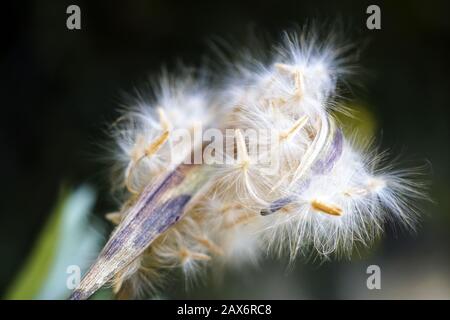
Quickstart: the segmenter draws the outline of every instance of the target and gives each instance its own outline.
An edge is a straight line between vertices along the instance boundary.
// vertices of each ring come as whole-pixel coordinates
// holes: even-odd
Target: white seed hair
[[[258,261],[265,253],[286,254],[293,260],[299,254],[309,254],[312,250],[322,257],[328,257],[333,254],[349,256],[355,244],[369,245],[383,230],[386,223],[395,222],[414,228],[418,215],[413,199],[423,197],[422,186],[413,178],[415,170],[395,170],[388,166],[382,167],[384,154],[378,155],[370,148],[361,148],[348,137],[336,142],[342,132],[332,114],[339,111],[338,88],[343,76],[350,72],[346,67],[348,46],[337,47],[332,38],[322,40],[312,35],[285,33],[283,43],[276,47],[269,62],[254,62],[250,68],[245,64],[254,57],[247,57],[229,72],[225,86],[221,90],[211,89],[204,83],[198,84],[190,75],[182,80],[165,76],[159,82],[155,99],[149,103],[141,100],[126,116],[114,136],[118,146],[117,161],[121,167],[120,182],[129,192],[131,199],[156,178],[171,170],[192,151],[188,149],[173,160],[171,132],[180,128],[190,130],[199,125],[231,130],[235,148],[224,153],[225,163],[213,166],[212,186],[183,218],[156,239],[141,257],[115,278],[115,287],[118,292],[126,282],[136,295],[145,287],[158,288],[162,276],[169,270],[180,269],[188,279],[194,279],[209,265],[236,265]],[[245,133],[249,128],[264,134],[259,140],[259,147],[269,147],[274,135],[277,140],[274,149],[257,157],[249,149],[249,144]],[[279,161],[275,169],[267,171],[265,164],[274,151]]]

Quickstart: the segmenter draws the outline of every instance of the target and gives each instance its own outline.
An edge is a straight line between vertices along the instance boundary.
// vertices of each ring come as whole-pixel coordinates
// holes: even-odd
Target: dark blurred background
[[[100,146],[106,125],[117,116],[117,108],[122,101],[122,92],[129,92],[165,65],[173,67],[178,58],[188,64],[198,64],[210,50],[207,41],[215,37],[242,40],[249,29],[261,30],[273,35],[294,24],[302,25],[307,19],[328,20],[341,19],[348,26],[349,34],[365,44],[360,63],[366,71],[359,103],[365,105],[373,115],[382,147],[392,149],[394,154],[401,153],[405,162],[430,163],[426,178],[431,182],[430,196],[436,203],[423,203],[425,215],[417,234],[390,231],[370,252],[354,259],[321,263],[300,260],[291,272],[286,273],[285,262],[265,261],[261,268],[227,273],[225,285],[200,285],[189,292],[175,290],[172,297],[254,298],[450,298],[450,198],[449,153],[450,25],[448,1],[404,1],[376,2],[354,1],[190,1],[178,2],[162,0],[106,1],[17,1],[2,5],[1,25],[0,80],[1,117],[0,136],[0,195],[0,294],[5,291],[28,256],[53,207],[63,184],[76,186],[87,182],[99,192],[94,211],[98,217],[116,207],[109,192],[107,172],[101,160],[103,152]],[[381,265],[383,275],[383,290],[370,291],[365,287],[366,267],[371,264]],[[381,8],[382,29],[371,31],[366,28],[366,9],[369,4],[378,4]],[[81,9],[81,30],[71,31],[66,28],[66,7],[76,3]]]

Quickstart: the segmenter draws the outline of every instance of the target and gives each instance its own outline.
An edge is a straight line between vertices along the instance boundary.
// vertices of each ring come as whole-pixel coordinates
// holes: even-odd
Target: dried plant
[[[316,252],[324,258],[332,254],[349,255],[355,243],[368,245],[381,233],[386,222],[396,222],[414,228],[417,218],[417,211],[413,199],[422,197],[422,185],[414,177],[417,171],[398,169],[385,161],[386,153],[377,153],[364,139],[344,136],[334,115],[345,110],[339,107],[339,88],[352,69],[348,65],[348,46],[339,46],[333,38],[320,39],[313,34],[294,33],[285,33],[283,43],[274,49],[268,62],[262,62],[248,54],[230,67],[221,86],[212,86],[206,77],[197,77],[198,72],[184,71],[181,79],[164,74],[155,86],[155,99],[149,103],[142,100],[115,124],[113,136],[117,144],[114,187],[126,190],[127,198],[120,211],[106,216],[118,226],[96,261],[73,294],[72,299],[85,299],[110,280],[117,295],[124,297],[135,297],[146,290],[161,287],[164,276],[173,269],[181,269],[188,279],[193,279],[210,265],[224,265],[257,260],[266,253],[287,254],[293,260],[299,253]],[[214,148],[202,139],[182,140],[183,134],[191,136],[206,128],[215,134]]]

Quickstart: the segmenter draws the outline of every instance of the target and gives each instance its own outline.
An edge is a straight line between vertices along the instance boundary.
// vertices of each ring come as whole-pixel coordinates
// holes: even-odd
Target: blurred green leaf
[[[56,206],[43,230],[38,238],[31,254],[24,267],[6,295],[5,299],[63,299],[68,297],[71,291],[67,284],[69,266],[75,266],[79,268],[80,272],[84,271],[95,258],[103,241],[102,228],[98,223],[93,224],[88,220],[96,198],[94,190],[87,186],[82,186],[72,192],[63,189]],[[96,298],[105,299],[112,297],[107,290]]]
[[[371,139],[374,135],[376,131],[377,127],[377,122],[375,117],[373,113],[367,107],[362,104],[354,104],[350,105],[346,105],[345,108],[351,110],[350,114],[346,112],[340,112],[336,114],[336,117],[343,129],[343,131],[346,137],[355,137],[356,132],[360,138],[361,137],[364,139]]]
[[[15,300],[32,299],[38,293],[44,282],[47,274],[50,269],[56,253],[57,245],[60,233],[60,225],[62,218],[62,210],[69,193],[66,188],[62,188],[55,208],[51,214],[49,219],[40,234],[29,257],[13,283],[6,294],[5,299]]]

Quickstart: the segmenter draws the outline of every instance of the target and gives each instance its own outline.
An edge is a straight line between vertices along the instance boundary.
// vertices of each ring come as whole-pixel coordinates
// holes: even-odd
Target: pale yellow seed
[[[113,212],[105,215],[105,218],[109,221],[113,223],[114,225],[118,225],[121,221],[123,217],[123,213],[119,212]]]
[[[199,260],[204,260],[204,261],[212,259],[211,258],[211,257],[205,254],[194,252],[192,252],[187,249],[181,249],[179,252],[180,260],[181,258],[182,263],[185,263],[188,259]]]
[[[237,150],[237,159],[240,165],[245,169],[247,168],[250,163],[250,159],[248,153],[244,137],[239,129],[235,129],[235,135]]]
[[[210,240],[205,237],[195,237],[195,240],[208,249],[208,250],[217,255],[223,255],[223,251],[220,247]]]
[[[284,132],[280,133],[280,137],[279,135],[280,140],[283,140],[288,139],[293,136],[298,132],[305,126],[308,121],[308,116],[304,115],[298,119],[290,129]]]
[[[134,189],[132,186],[131,180],[133,175],[133,173],[135,166],[139,164],[140,161],[147,157],[151,156],[158,151],[161,147],[168,139],[169,135],[169,131],[166,130],[159,136],[145,149],[144,154],[140,156],[137,160],[133,160],[130,165],[126,179],[125,184],[129,192],[134,193],[139,193],[139,191]],[[139,135],[137,142],[141,143]]]
[[[167,130],[166,130],[159,136],[146,148],[145,152],[145,156],[150,156],[157,152],[161,147],[168,139],[169,135],[169,131]]]
[[[343,210],[337,206],[329,204],[327,204],[318,200],[314,200],[311,202],[311,206],[316,210],[330,215],[337,216],[341,216],[343,212]]]
[[[169,122],[166,114],[163,108],[162,107],[158,107],[157,111],[159,116],[159,120],[162,128],[164,131],[167,131],[171,129],[171,127],[170,122]]]

